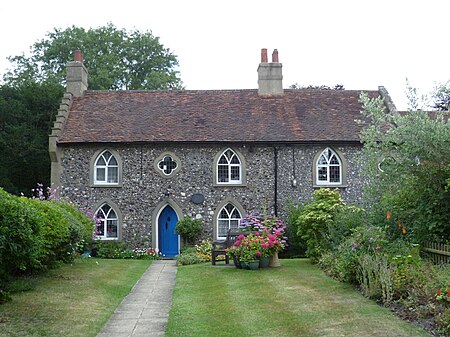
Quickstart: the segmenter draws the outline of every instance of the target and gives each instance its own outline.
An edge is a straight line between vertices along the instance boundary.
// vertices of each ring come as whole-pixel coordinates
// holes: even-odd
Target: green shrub
[[[114,259],[122,259],[127,249],[127,245],[121,241],[110,240],[112,241],[96,241],[94,245],[94,249],[93,256],[101,258]]]
[[[180,254],[176,256],[176,259],[180,265],[185,265],[196,264],[210,261],[210,248],[209,251],[209,255],[207,250],[206,249],[206,243],[209,241],[203,241],[206,242],[204,245],[192,247],[185,247]],[[203,253],[205,252],[206,254]]]
[[[334,220],[336,208],[344,204],[338,192],[339,191],[322,188],[313,192],[313,201],[305,206],[304,207],[296,219],[296,223],[298,227],[298,234],[306,243],[306,255],[311,258],[313,262],[317,262],[322,254],[326,253],[330,248],[328,238],[327,239],[328,228]]]
[[[175,228],[176,233],[183,237],[187,242],[189,244],[193,244],[198,239],[201,234],[203,229],[203,225],[201,219],[191,219],[188,215],[183,219],[178,221]]]
[[[30,273],[51,267],[60,261],[65,262],[72,260],[77,252],[77,248],[81,241],[89,240],[92,235],[93,223],[72,206],[54,201],[45,201],[14,196],[0,189],[0,239],[0,283],[4,283],[12,275],[25,272]]]
[[[207,262],[201,255],[196,252],[190,252],[186,253],[182,253],[176,256],[176,259],[180,265],[188,265],[202,263]]]
[[[90,255],[101,258],[114,259],[142,259],[155,260],[160,258],[160,256],[156,250],[152,248],[136,248],[132,249],[128,248],[126,242],[112,240],[110,241],[98,241],[94,242],[92,251]]]

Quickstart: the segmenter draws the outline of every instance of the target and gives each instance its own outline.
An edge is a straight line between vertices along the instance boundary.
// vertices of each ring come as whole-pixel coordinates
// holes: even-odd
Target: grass
[[[51,270],[44,275],[35,278],[21,279],[14,284],[17,290],[27,290],[12,294],[12,301],[0,306],[0,336],[37,336],[41,337],[50,336],[80,336],[85,337],[96,336],[123,298],[127,295],[135,283],[149,266],[152,261],[144,260],[115,260],[93,259],[78,259],[71,265],[65,265],[55,270]]]
[[[325,276],[321,270],[311,264],[305,259],[281,260],[282,267],[255,271],[241,270],[230,268],[213,267],[209,264],[194,265],[179,267],[172,307],[165,336],[210,336],[219,337],[234,336],[299,336],[306,337],[365,336],[394,337],[431,336],[422,329],[397,318],[388,310],[365,298],[349,285],[338,282]]]

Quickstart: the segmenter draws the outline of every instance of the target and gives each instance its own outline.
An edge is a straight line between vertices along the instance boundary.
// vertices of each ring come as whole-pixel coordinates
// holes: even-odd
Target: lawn
[[[178,269],[177,278],[172,307],[165,336],[212,336],[217,337],[234,336],[300,336],[305,337],[324,336],[365,336],[394,337],[431,336],[420,328],[397,318],[388,310],[365,298],[357,291],[347,284],[340,283],[324,275],[322,271],[304,259],[281,260],[282,267],[256,271],[240,270],[233,268],[213,267],[209,264],[183,266]]]
[[[44,275],[34,278],[24,279],[16,283],[16,287],[28,290],[13,294],[12,301],[0,306],[0,336],[62,336],[66,337],[75,336],[85,337],[96,336],[113,312],[151,263],[147,260],[116,260],[94,259],[78,259],[71,265],[65,265],[60,268],[51,270]]]

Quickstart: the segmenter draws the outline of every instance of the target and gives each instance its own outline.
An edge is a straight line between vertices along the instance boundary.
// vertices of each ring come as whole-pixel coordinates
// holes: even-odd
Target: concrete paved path
[[[175,282],[177,268],[175,260],[159,260],[152,263],[152,264],[134,286],[129,295],[127,295],[98,335],[96,337],[137,337],[164,336],[166,326],[172,301],[172,293]]]

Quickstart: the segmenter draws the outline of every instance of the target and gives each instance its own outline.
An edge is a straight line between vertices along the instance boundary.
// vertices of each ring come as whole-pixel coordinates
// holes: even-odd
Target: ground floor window
[[[112,207],[108,204],[104,204],[96,211],[97,224],[96,235],[98,239],[104,239],[109,240],[113,239],[118,239],[118,218],[116,213]]]
[[[227,231],[230,229],[237,229],[239,226],[242,217],[238,209],[232,204],[228,203],[222,208],[218,214],[217,223],[217,239],[226,239]]]

